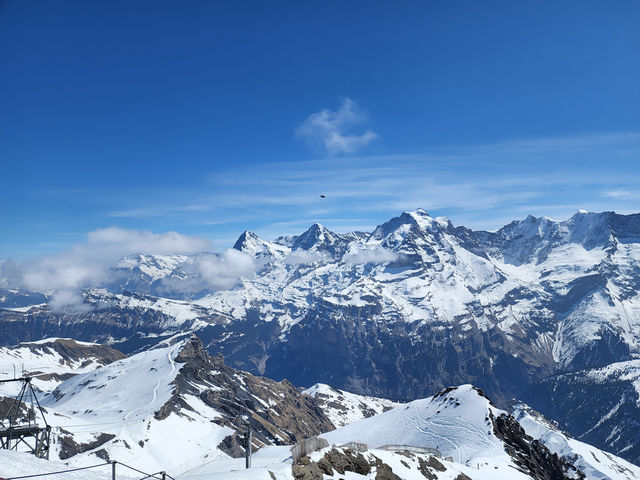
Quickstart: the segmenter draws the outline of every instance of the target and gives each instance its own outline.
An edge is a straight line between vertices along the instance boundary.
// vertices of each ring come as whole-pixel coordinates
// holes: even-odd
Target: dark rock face
[[[587,443],[600,446],[607,451],[618,452],[625,450],[620,456],[640,465],[640,407],[638,403],[638,394],[631,379],[610,378],[605,381],[597,381],[589,375],[590,371],[580,371],[572,373],[548,377],[532,387],[525,395],[532,407],[555,419],[562,428],[570,432],[578,439]],[[610,434],[615,431],[615,435]]]
[[[351,449],[338,450],[332,447],[318,462],[313,462],[306,456],[300,458],[295,461],[292,467],[292,471],[294,478],[304,480],[321,480],[324,474],[331,476],[338,474],[343,475],[347,472],[353,472],[360,475],[367,475],[371,473],[372,466],[376,466],[381,479],[389,479],[400,478],[395,477],[389,466],[376,459],[376,463],[372,463],[368,460],[362,454]]]
[[[165,331],[161,324],[170,322],[171,318],[163,314],[149,310],[135,309],[122,309],[111,307],[80,314],[74,313],[58,313],[52,312],[47,308],[40,308],[26,314],[10,311],[0,311],[0,344],[5,345],[15,345],[21,342],[33,341],[51,337],[66,337],[88,342],[105,343],[111,338],[128,338],[140,333],[162,335]]]
[[[495,435],[505,443],[505,449],[522,472],[540,480],[568,480],[576,478],[584,479],[585,475],[566,460],[549,451],[545,445],[527,435],[522,427],[512,416],[503,415],[495,418],[491,415]]]
[[[474,384],[482,388],[500,404],[517,395],[537,377],[552,371],[551,359],[542,357],[521,347],[521,355],[515,357],[505,353],[513,342],[497,329],[483,332],[474,324],[467,324],[467,331],[438,323],[413,327],[405,324],[384,324],[366,321],[368,312],[335,312],[319,310],[309,314],[304,320],[292,328],[286,342],[276,344],[267,360],[264,373],[273,378],[287,377],[294,383],[305,386],[312,382],[330,383],[353,392],[405,401],[428,396],[440,390],[443,385]],[[342,322],[343,314],[358,318],[355,322]]]
[[[15,398],[0,396],[0,419],[4,419],[7,414],[14,406]],[[17,407],[17,411],[15,417],[19,420],[27,420],[28,411],[25,407],[24,403],[22,403]]]
[[[295,480],[323,480],[323,473],[317,463],[309,463],[305,464],[301,463],[295,463],[292,467],[292,474]]]
[[[58,437],[58,442],[60,446],[60,450],[59,457],[61,460],[65,460],[77,454],[86,452],[97,448],[115,438],[116,435],[104,433],[100,434],[95,440],[90,442],[79,444],[74,441],[72,436],[67,432],[60,430],[63,434]],[[107,453],[103,450],[101,451],[105,453]]]
[[[202,342],[196,337],[192,337],[182,348],[175,360],[178,363],[184,363],[174,382],[175,388],[171,398],[155,415],[156,420],[165,418],[172,412],[180,414],[180,410],[192,408],[181,398],[185,394],[196,395],[206,404],[221,413],[223,418],[214,420],[217,424],[230,427],[237,431],[231,438],[227,437],[220,446],[231,456],[241,456],[244,452],[244,446],[240,435],[249,425],[253,433],[254,449],[266,445],[285,445],[295,443],[300,440],[335,428],[311,396],[301,394],[287,379],[279,382],[233,369],[225,364],[222,355],[211,357],[204,349]]]
[[[395,474],[390,466],[384,463],[380,462],[377,466],[375,480],[403,480],[399,476]]]
[[[0,308],[7,308],[24,307],[36,304],[46,303],[48,299],[46,295],[36,292],[21,290],[9,290],[4,288],[0,288]]]
[[[347,471],[354,472],[361,475],[368,475],[371,471],[371,466],[362,454],[354,451],[350,449],[346,449],[342,452],[332,448],[330,451],[326,453],[322,460],[324,466],[323,471],[329,475],[333,475],[333,471],[329,473],[325,472],[330,468],[343,475]]]

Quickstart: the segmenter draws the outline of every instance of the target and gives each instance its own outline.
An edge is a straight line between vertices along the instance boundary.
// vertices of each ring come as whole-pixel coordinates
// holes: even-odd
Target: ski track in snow
[[[421,418],[419,416],[416,410],[413,415],[413,418],[415,422],[416,429],[423,433],[444,441],[448,442],[456,449],[458,456],[457,462],[460,462],[462,455],[458,445],[448,438],[438,435],[432,431],[426,429],[426,427],[422,427],[420,423]],[[426,421],[428,423],[434,423],[425,419],[421,419]]]
[[[171,377],[175,371],[175,363],[172,358],[172,354],[177,346],[176,344],[169,352],[168,351],[167,357],[171,366],[171,371],[168,376]],[[149,405],[153,405],[157,398],[157,391],[159,387],[163,380],[163,378],[161,378],[157,383],[153,390],[153,397],[151,401],[150,400]]]

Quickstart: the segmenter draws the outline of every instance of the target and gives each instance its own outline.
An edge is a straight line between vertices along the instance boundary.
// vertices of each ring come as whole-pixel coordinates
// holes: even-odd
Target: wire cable
[[[104,466],[111,465],[111,462],[105,462],[107,463],[98,464],[90,466],[84,467],[80,467],[72,469],[61,471],[52,472],[37,474],[20,476],[12,477],[8,477],[4,480],[14,480],[28,478],[32,478],[46,476],[59,474],[66,473],[83,470]]]
[[[164,473],[165,477],[171,480],[176,480],[175,478],[165,472],[158,472],[151,474],[145,472],[118,461],[111,461],[113,462],[108,462],[89,466],[70,469],[59,471],[37,474],[8,477],[4,478],[4,480],[14,480],[32,478],[61,474],[84,470],[111,465],[118,464],[144,475],[141,480],[152,478],[159,480],[163,477],[158,476]]]

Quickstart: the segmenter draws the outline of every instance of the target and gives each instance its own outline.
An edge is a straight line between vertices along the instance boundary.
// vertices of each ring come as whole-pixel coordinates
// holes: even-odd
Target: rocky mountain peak
[[[175,361],[179,363],[186,363],[192,361],[209,361],[209,354],[205,350],[201,340],[196,335],[191,335],[191,337],[183,343]]]
[[[408,237],[421,237],[427,234],[438,234],[444,230],[453,229],[452,225],[448,219],[444,217],[432,218],[425,209],[420,208],[413,211],[405,211],[399,216],[392,219],[377,227],[371,235],[370,238],[374,240],[386,240],[391,244],[396,244]]]
[[[320,246],[329,246],[334,244],[338,238],[337,234],[332,232],[322,225],[318,223],[314,223],[310,228],[299,236],[295,237],[292,247],[294,249],[302,249],[307,250]]]
[[[178,364],[183,363],[173,383],[174,389],[170,398],[155,414],[156,420],[163,420],[173,413],[177,415],[187,415],[195,408],[188,400],[195,397],[220,414],[213,422],[241,433],[247,422],[251,425],[257,445],[286,444],[335,428],[312,397],[301,393],[286,379],[279,382],[232,368],[225,364],[222,355],[212,357],[206,352],[200,339],[194,335],[181,344],[180,350],[174,360]],[[234,433],[218,446],[231,456],[242,456],[241,439]]]
[[[243,246],[253,242],[260,241],[260,239],[253,231],[245,230],[239,237],[232,248],[243,251]]]
[[[284,246],[276,243],[263,240],[255,233],[247,230],[242,233],[233,246],[234,249],[255,257],[268,256],[281,256],[286,254],[289,250]]]

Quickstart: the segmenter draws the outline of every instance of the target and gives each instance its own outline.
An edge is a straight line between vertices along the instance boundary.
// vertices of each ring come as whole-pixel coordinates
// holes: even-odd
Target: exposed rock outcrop
[[[233,435],[228,437],[218,446],[231,456],[240,456],[244,454],[244,442],[241,435],[249,425],[252,431],[254,449],[267,445],[283,445],[292,444],[302,439],[334,429],[333,425],[311,396],[302,393],[285,379],[279,382],[270,379],[253,375],[227,366],[222,355],[210,356],[199,339],[193,335],[182,347],[174,362],[183,364],[174,382],[175,387],[172,396],[155,415],[156,420],[166,418],[172,411],[180,415],[182,410],[192,409],[182,396],[186,394],[195,395],[206,404],[222,414],[222,417],[212,420],[220,425],[230,427],[237,432]]]

